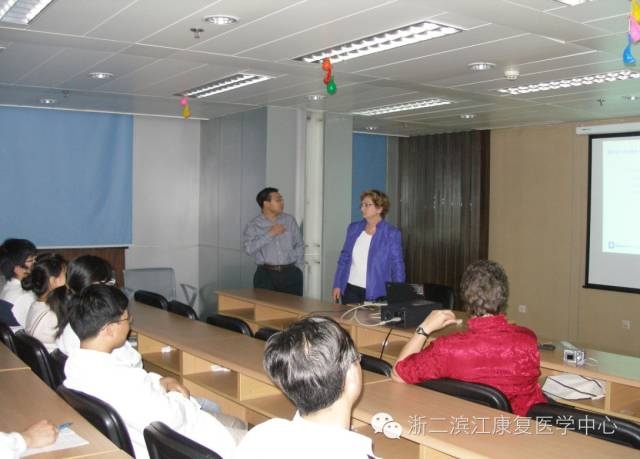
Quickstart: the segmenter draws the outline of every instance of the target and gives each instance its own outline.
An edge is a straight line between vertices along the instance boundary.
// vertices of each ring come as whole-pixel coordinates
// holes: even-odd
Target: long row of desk
[[[29,367],[6,347],[0,343],[0,432],[23,431],[29,426],[41,420],[46,419],[57,425],[69,422],[73,423],[71,428],[80,436],[89,442],[88,445],[29,456],[37,459],[82,458],[89,457],[93,459],[122,459],[130,457],[120,450],[66,403],[31,371]]]
[[[385,458],[444,458],[448,457],[481,458],[511,458],[516,456],[524,458],[557,457],[638,457],[635,450],[577,434],[542,426],[533,421],[414,386],[395,383],[383,376],[364,371],[363,395],[353,411],[352,428],[374,439],[374,453]],[[224,411],[237,416],[254,425],[272,417],[291,418],[296,410],[265,374],[261,363],[265,342],[133,302],[130,309],[134,319],[132,326],[138,337],[138,348],[142,355],[146,368],[177,377],[196,395],[206,397],[218,402]],[[381,433],[374,433],[370,423],[373,415],[381,411],[389,414],[404,427],[400,439],[389,439]],[[268,320],[271,327],[287,317],[282,310],[281,317],[259,318],[254,323],[261,324]],[[300,314],[325,312],[329,315],[339,312],[328,309],[324,308]]]

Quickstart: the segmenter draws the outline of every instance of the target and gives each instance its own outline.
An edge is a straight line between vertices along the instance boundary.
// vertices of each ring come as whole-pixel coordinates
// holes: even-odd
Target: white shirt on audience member
[[[127,427],[137,459],[145,459],[149,458],[143,435],[144,428],[152,422],[160,421],[185,436],[211,449],[224,458],[232,458],[235,447],[235,441],[225,427],[211,415],[201,410],[197,403],[178,392],[166,392],[159,382],[161,376],[138,368],[134,368],[119,361],[111,354],[87,349],[76,349],[70,353],[65,366],[66,379],[63,384],[67,387],[87,393],[109,403],[120,415]]]
[[[14,332],[25,327],[27,314],[31,305],[36,299],[35,294],[30,291],[26,291],[22,289],[21,281],[14,277],[8,281],[6,283],[0,293],[0,299],[7,301],[13,305],[12,312],[20,326],[11,327]]]
[[[22,453],[26,451],[27,447],[24,439],[21,434],[15,432],[9,433],[0,432],[0,458],[7,459],[18,459]]]
[[[252,428],[245,436],[237,448],[234,459],[253,459],[257,458],[266,459],[361,459],[374,458],[371,439],[363,435],[339,427],[316,423],[303,419],[297,412],[292,421],[277,418],[271,419]]]
[[[26,318],[25,329],[26,333],[36,338],[44,345],[49,353],[56,349],[56,340],[55,336],[57,329],[57,316],[46,302],[36,301],[30,307]]]
[[[142,368],[143,364],[141,355],[137,350],[132,347],[130,343],[127,340],[124,345],[119,348],[113,350],[112,353],[115,359],[124,364],[136,368]],[[62,334],[56,340],[56,347],[62,352],[68,356],[72,351],[80,348],[80,340],[70,325],[71,324],[67,324],[64,329]]]

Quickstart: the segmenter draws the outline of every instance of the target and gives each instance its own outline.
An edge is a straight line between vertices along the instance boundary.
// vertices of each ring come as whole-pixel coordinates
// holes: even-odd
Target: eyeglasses
[[[361,202],[360,208],[364,208],[363,207],[367,208],[371,206],[375,206],[375,204],[373,203],[367,203],[363,202],[362,204]]]
[[[129,322],[129,324],[133,323],[133,316],[129,313],[127,317],[125,318],[113,321],[111,322],[113,323],[117,323],[127,321]]]

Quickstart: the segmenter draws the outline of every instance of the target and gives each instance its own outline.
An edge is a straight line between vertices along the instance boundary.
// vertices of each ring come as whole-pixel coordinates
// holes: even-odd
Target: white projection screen
[[[589,164],[589,185],[587,250],[585,287],[640,293],[640,131],[631,133],[590,135]]]

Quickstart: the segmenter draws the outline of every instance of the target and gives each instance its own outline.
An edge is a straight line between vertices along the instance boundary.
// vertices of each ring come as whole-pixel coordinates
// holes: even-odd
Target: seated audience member
[[[48,421],[42,420],[26,429],[24,432],[20,433],[15,432],[9,433],[0,432],[0,457],[4,459],[17,459],[25,452],[27,448],[37,448],[46,446],[54,443],[58,435],[58,431],[54,425]]]
[[[96,284],[116,285],[112,266],[105,260],[95,255],[84,255],[76,258],[68,264],[66,276],[66,285],[56,289],[50,294],[48,302],[57,315],[58,328],[56,334],[56,347],[67,356],[72,350],[80,348],[80,340],[69,324],[69,310],[70,300],[73,294],[80,292],[89,285]],[[140,354],[126,341],[122,347],[114,350],[114,356],[122,362],[134,367],[142,368],[142,360]]]
[[[414,384],[433,379],[448,378],[489,385],[501,391],[508,399],[515,414],[524,416],[531,405],[547,402],[537,381],[540,375],[540,359],[535,332],[523,327],[509,324],[503,312],[508,298],[508,279],[503,269],[498,263],[487,260],[478,260],[466,268],[461,281],[461,298],[470,316],[467,331],[439,337],[422,350],[429,334],[458,322],[451,310],[434,310],[424,321],[401,351],[392,373],[392,380]]]
[[[7,301],[13,305],[12,311],[14,316],[20,325],[19,327],[12,327],[14,331],[19,329],[24,328],[27,313],[30,306],[35,300],[35,295],[31,292],[25,292],[21,286],[21,282],[29,273],[36,259],[36,248],[33,243],[25,239],[7,239],[0,247],[0,268],[6,280],[6,282],[0,294],[0,299]]]
[[[108,403],[119,413],[126,425],[133,444],[136,457],[142,459],[149,457],[143,435],[144,428],[152,422],[161,421],[178,432],[216,452],[224,458],[231,458],[236,445],[233,434],[214,417],[201,409],[199,404],[189,396],[189,390],[174,379],[165,377],[125,364],[113,357],[112,350],[123,346],[130,329],[127,297],[116,287],[98,284],[89,286],[73,297],[70,312],[70,323],[80,339],[80,349],[71,351],[65,366],[65,386],[94,396]]]
[[[36,295],[37,299],[30,307],[26,318],[25,331],[42,342],[50,353],[56,348],[55,339],[58,320],[55,312],[48,303],[48,297],[51,291],[58,287],[65,285],[66,261],[58,254],[40,254],[29,275],[22,280],[22,286],[24,290],[31,291]]]
[[[286,330],[273,335],[267,342],[264,355],[264,366],[270,378],[295,405],[298,411],[292,420],[272,419],[260,424],[249,431],[236,450],[236,459],[272,458],[285,459],[341,458],[364,459],[373,457],[371,439],[350,430],[351,412],[362,390],[362,374],[359,362],[360,355],[356,349],[350,336],[333,320],[323,317],[309,317],[293,324]]]

